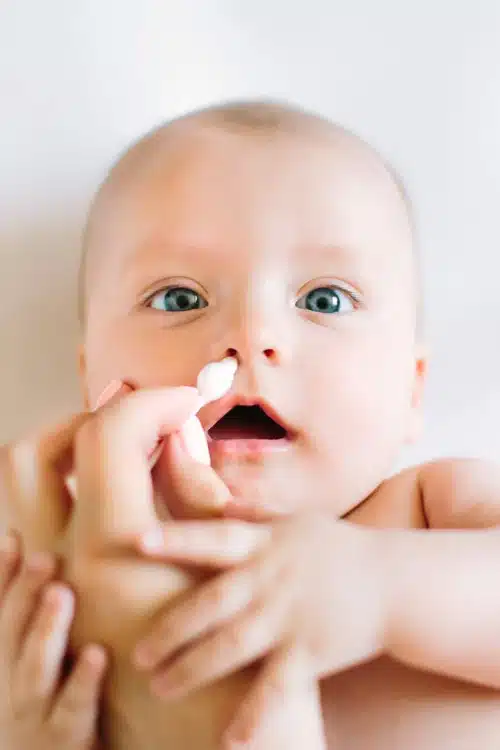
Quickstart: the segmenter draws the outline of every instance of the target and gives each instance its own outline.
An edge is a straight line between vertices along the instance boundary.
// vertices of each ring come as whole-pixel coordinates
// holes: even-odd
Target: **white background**
[[[295,100],[352,128],[379,148],[404,176],[416,206],[424,263],[428,337],[433,352],[428,390],[426,436],[406,461],[447,454],[500,455],[500,352],[498,331],[500,320],[500,3],[496,0],[342,0],[287,0],[156,0],[0,0],[0,441],[80,407],[76,370],[76,275],[81,230],[90,196],[110,163],[129,141],[160,121],[215,100],[263,95]]]

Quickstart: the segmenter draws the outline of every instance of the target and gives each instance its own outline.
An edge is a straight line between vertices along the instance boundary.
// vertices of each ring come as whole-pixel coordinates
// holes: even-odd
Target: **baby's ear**
[[[409,421],[406,440],[407,443],[415,443],[419,438],[423,429],[423,400],[424,390],[428,372],[429,350],[427,346],[423,344],[417,344],[415,355],[415,365],[413,383],[411,393],[411,397]]]
[[[77,367],[84,408],[85,412],[90,410],[90,402],[88,393],[87,378],[87,365],[86,361],[85,348],[83,343],[80,343],[77,349]]]

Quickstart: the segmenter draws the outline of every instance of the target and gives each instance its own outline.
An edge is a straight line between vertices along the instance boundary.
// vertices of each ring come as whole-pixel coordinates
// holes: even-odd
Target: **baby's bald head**
[[[269,144],[288,138],[320,144],[327,148],[329,144],[339,152],[349,153],[352,160],[352,169],[361,172],[365,166],[378,172],[381,183],[388,182],[392,187],[395,200],[399,201],[401,213],[408,225],[414,274],[414,291],[417,308],[417,330],[420,326],[420,275],[411,202],[402,181],[394,169],[368,144],[352,132],[320,116],[287,104],[262,101],[242,101],[212,106],[195,111],[155,128],[130,146],[113,165],[96,194],[89,212],[84,233],[82,256],[79,275],[79,318],[84,328],[87,312],[87,301],[94,276],[99,270],[102,252],[102,243],[94,243],[94,237],[99,234],[101,222],[113,207],[117,196],[130,185],[150,174],[166,168],[201,137],[215,133],[219,136],[238,137],[244,143],[250,140]]]

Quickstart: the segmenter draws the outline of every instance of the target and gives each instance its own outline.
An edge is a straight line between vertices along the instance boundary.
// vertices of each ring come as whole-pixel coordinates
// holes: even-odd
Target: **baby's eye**
[[[318,287],[300,298],[296,304],[297,307],[317,313],[331,314],[336,313],[344,313],[348,312],[354,308],[352,297],[345,291],[336,287]],[[346,304],[351,306],[346,309]]]
[[[182,287],[172,287],[162,290],[154,295],[150,301],[149,306],[155,309],[162,310],[168,312],[184,312],[204,308],[208,304],[204,298],[196,292],[188,288]]]

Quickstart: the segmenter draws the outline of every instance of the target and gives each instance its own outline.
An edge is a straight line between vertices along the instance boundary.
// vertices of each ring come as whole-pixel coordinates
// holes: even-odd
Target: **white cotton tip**
[[[231,387],[235,375],[238,367],[237,360],[233,357],[228,357],[221,361],[209,363],[200,371],[197,381],[197,387],[205,404],[219,399],[227,393]]]

